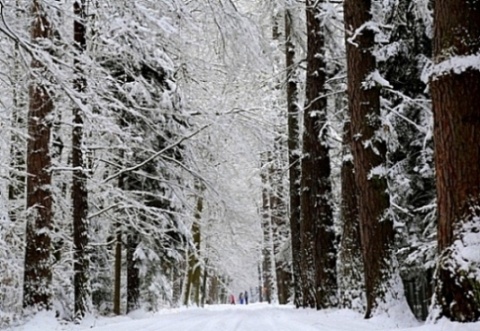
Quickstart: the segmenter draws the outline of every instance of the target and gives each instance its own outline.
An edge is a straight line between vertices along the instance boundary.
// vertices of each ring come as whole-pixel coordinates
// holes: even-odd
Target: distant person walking
[[[244,292],[244,296],[245,304],[249,305],[248,304],[248,291],[246,291]]]
[[[230,300],[230,304],[236,305],[235,304],[235,297],[232,293],[230,296],[229,302]]]
[[[244,299],[243,294],[243,293],[242,291],[239,295],[239,303],[242,304],[243,304]]]

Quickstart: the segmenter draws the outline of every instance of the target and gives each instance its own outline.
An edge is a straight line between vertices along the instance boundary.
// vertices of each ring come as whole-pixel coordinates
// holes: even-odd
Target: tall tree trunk
[[[321,10],[321,4],[313,0],[308,0],[306,6],[308,46],[307,55],[307,68],[306,97],[304,115],[303,151],[301,185],[301,217],[302,239],[302,255],[305,261],[304,306],[323,308],[331,307],[337,304],[336,261],[335,235],[333,224],[333,213],[331,204],[332,194],[330,179],[331,170],[330,165],[329,148],[327,140],[327,105],[325,84],[326,80],[326,64],[324,58],[325,51],[324,30],[317,18]]]
[[[202,194],[203,190],[202,184],[196,183],[196,189],[198,193],[197,202],[191,233],[192,233],[193,245],[188,254],[188,272],[184,304],[188,306],[190,299],[192,287],[194,291],[194,301],[197,306],[200,306],[200,294],[201,272],[199,262],[201,239],[201,232],[200,228],[201,214],[203,210],[203,198]]]
[[[207,291],[207,283],[208,277],[207,266],[208,260],[205,260],[205,264],[202,277],[201,296],[201,307],[204,307],[206,301]]]
[[[272,257],[271,228],[271,218],[270,216],[271,212],[269,182],[269,171],[271,156],[271,152],[262,153],[261,169],[262,191],[262,220],[263,242],[262,252],[263,258],[262,268],[263,270],[263,290],[265,295],[264,299],[270,304],[272,301],[273,288],[274,282],[273,280]]]
[[[363,261],[358,212],[357,192],[351,148],[352,137],[351,136],[351,124],[348,118],[344,121],[343,136],[343,149],[341,175],[341,215],[343,223],[343,234],[340,247],[339,258],[339,299],[341,307],[352,309],[362,312],[365,312],[365,307],[363,265]]]
[[[281,203],[278,195],[278,189],[281,184],[276,179],[275,172],[276,174],[275,163],[278,159],[274,160],[272,152],[267,152],[267,159],[268,168],[267,173],[267,182],[269,201],[269,223],[264,225],[269,227],[265,244],[268,245],[268,249],[270,254],[269,264],[271,282],[270,289],[271,287],[270,293],[271,301],[278,302],[278,293],[277,254],[281,238],[279,237],[278,228],[281,224],[279,210],[281,207]],[[279,144],[276,140],[275,147],[278,155]]]
[[[172,290],[172,296],[173,306],[176,307],[180,306],[182,297],[181,298],[183,283],[183,279],[181,271],[179,271],[183,269],[178,264],[174,264],[170,267],[172,268],[171,274]]]
[[[386,143],[374,134],[381,129],[379,87],[375,84],[363,85],[369,75],[376,70],[376,61],[371,51],[374,44],[374,33],[371,29],[365,28],[356,36],[355,40],[349,40],[354,32],[371,19],[371,0],[345,0],[344,7],[345,26],[347,33],[346,41],[347,59],[348,95],[352,134],[353,139],[352,144],[356,182],[358,191],[358,199],[361,238],[363,247],[366,297],[367,301],[366,318],[371,317],[373,311],[384,299],[388,291],[392,291],[390,282],[394,274],[391,268],[395,266],[392,250],[394,237],[393,222],[385,213],[389,207],[389,198],[387,192],[386,174],[370,174],[373,169],[383,169],[385,165]]]
[[[300,182],[299,133],[299,123],[298,92],[295,71],[295,47],[292,40],[293,36],[293,28],[292,15],[289,10],[285,10],[285,44],[287,83],[288,132],[289,192],[290,216],[290,229],[292,257],[294,303],[298,309],[302,303],[302,287],[300,269],[301,271],[301,260],[300,221]]]
[[[285,203],[283,176],[284,163],[282,157],[285,151],[283,144],[282,134],[278,134],[275,140],[275,151],[273,159],[273,165],[271,169],[270,185],[271,191],[270,205],[272,206],[271,216],[273,240],[273,258],[275,270],[275,275],[278,299],[279,304],[284,304],[288,303],[290,287],[291,285],[290,279],[291,279],[289,256],[283,252],[286,241],[290,240],[287,221],[287,207]]]
[[[434,60],[439,71],[431,79],[431,87],[434,115],[434,131],[438,216],[438,247],[440,256],[436,273],[436,297],[441,309],[441,314],[455,321],[468,322],[480,320],[480,281],[477,270],[480,266],[480,259],[466,253],[472,249],[478,250],[480,239],[479,233],[480,197],[480,150],[478,146],[480,139],[480,117],[479,113],[480,97],[480,72],[478,66],[478,56],[480,49],[480,1],[471,1],[437,0],[435,4],[434,15]],[[456,64],[469,57],[476,56],[477,65],[465,66]]]
[[[258,264],[257,268],[258,274],[258,279],[259,283],[258,290],[259,298],[259,302],[263,302],[264,297],[263,296],[263,277],[262,268],[261,264]]]
[[[194,295],[193,300],[194,298],[195,305],[200,306],[200,296],[201,274],[201,270],[199,257],[200,255],[200,248],[201,238],[200,225],[199,223],[200,219],[196,219],[195,226],[193,236],[195,248],[190,261],[192,262],[191,266],[192,270],[192,285],[194,289]],[[199,214],[202,210],[198,211],[199,205],[203,205],[201,196],[197,199],[197,211]]]
[[[114,314],[119,315],[121,314],[121,283],[122,261],[122,248],[123,244],[122,237],[122,225],[119,220],[115,224],[115,245],[114,268],[114,285],[113,306],[113,310]],[[126,174],[120,174],[118,178],[118,188],[122,190],[126,190]],[[122,151],[120,154],[120,160],[124,160],[124,154]]]
[[[135,310],[139,308],[140,288],[140,282],[139,267],[136,262],[135,256],[135,252],[139,244],[139,236],[135,232],[135,230],[131,229],[127,239],[127,301],[127,313]]]
[[[273,101],[273,108],[281,110],[278,113],[278,119],[281,124],[276,127],[276,136],[274,140],[274,146],[273,157],[269,173],[270,179],[270,197],[272,249],[272,259],[271,257],[274,284],[273,288],[276,293],[272,293],[273,300],[282,304],[287,303],[290,283],[288,277],[288,272],[290,257],[282,253],[285,243],[290,240],[289,236],[289,231],[285,231],[287,226],[287,208],[284,199],[284,188],[282,170],[285,166],[284,154],[286,145],[284,140],[285,134],[285,129],[283,122],[285,119],[285,110],[279,108],[278,101]],[[277,44],[282,36],[280,28],[281,21],[284,19],[279,7],[281,7],[274,4],[273,8],[272,23],[272,38]],[[277,92],[281,93],[279,88],[282,84],[281,78],[276,79]],[[276,63],[273,68],[277,68],[280,63]]]
[[[122,235],[121,226],[118,222],[116,226],[117,227],[115,235],[116,239],[115,247],[114,278],[114,287],[113,306],[113,310],[114,314],[119,315],[121,314],[121,280],[122,258]]]
[[[26,231],[26,242],[24,280],[23,307],[30,307],[35,306],[47,309],[51,309],[51,291],[52,269],[51,251],[52,211],[51,175],[50,171],[51,159],[49,147],[51,126],[50,119],[54,106],[49,89],[40,82],[46,73],[46,66],[36,57],[31,60],[31,80],[29,91],[28,133],[27,156],[27,189],[26,206],[28,211]],[[52,38],[52,29],[45,12],[38,0],[33,0],[31,8],[32,19],[31,28],[31,35],[32,43],[38,47],[47,40]]]
[[[76,319],[83,318],[89,309],[90,296],[89,273],[89,264],[90,260],[87,247],[89,243],[88,207],[87,175],[84,162],[83,151],[83,115],[82,111],[79,107],[75,107],[74,110],[72,141],[72,156],[73,178],[72,189],[73,211],[74,266],[74,313]],[[74,13],[75,17],[74,26],[74,41],[77,52],[74,62],[76,77],[74,81],[74,88],[80,93],[84,93],[86,84],[79,58],[86,50],[85,5],[85,1],[74,1]]]
[[[219,277],[216,275],[212,275],[210,278],[210,284],[208,293],[208,304],[218,304],[220,303],[219,298]]]

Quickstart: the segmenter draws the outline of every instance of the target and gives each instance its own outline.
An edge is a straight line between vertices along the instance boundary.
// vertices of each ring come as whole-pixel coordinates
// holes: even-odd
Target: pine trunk
[[[83,114],[81,109],[75,107],[73,112],[74,116],[73,120],[74,126],[72,136],[72,156],[73,178],[72,189],[73,211],[74,266],[74,309],[75,319],[82,319],[89,310],[90,295],[89,280],[89,262],[90,260],[88,252],[89,235],[88,233],[89,227],[87,215],[88,213],[88,202],[87,179],[83,153]],[[86,82],[78,59],[86,49],[85,6],[84,1],[74,1],[74,8],[75,19],[74,24],[74,40],[77,52],[74,62],[76,77],[74,81],[74,88],[80,93],[84,93]]]
[[[52,292],[51,287],[52,276],[51,239],[50,234],[52,230],[52,194],[50,190],[51,182],[50,134],[51,128],[50,117],[54,107],[50,92],[46,86],[40,83],[46,73],[46,66],[36,57],[31,60],[31,80],[29,90],[28,132],[27,157],[27,190],[26,205],[28,212],[27,218],[24,281],[23,306],[50,309]],[[32,43],[38,47],[52,37],[52,30],[44,9],[38,0],[33,0],[31,10],[32,15],[31,34]]]
[[[263,287],[262,267],[260,264],[259,264],[257,268],[258,270],[258,279],[259,283],[258,290],[259,298],[259,302],[263,302],[264,298],[263,293],[264,292]],[[263,252],[262,253],[263,255]]]
[[[127,240],[127,257],[126,255],[127,263],[127,313],[134,311],[140,307],[139,303],[140,293],[140,280],[139,267],[136,262],[135,253],[139,244],[139,239],[138,235],[134,233],[129,233]],[[133,232],[136,230],[131,230],[129,231]]]
[[[214,275],[210,278],[210,284],[208,292],[208,298],[209,298],[207,302],[209,304],[218,304],[222,302],[219,299],[219,281],[218,276]]]
[[[339,258],[339,298],[341,307],[352,309],[363,312],[365,309],[363,265],[363,261],[358,212],[357,192],[352,155],[350,146],[352,141],[351,136],[350,120],[346,119],[344,124],[343,135],[343,148],[341,176],[341,216],[343,223],[343,233],[340,247]]]
[[[273,236],[273,250],[276,285],[279,304],[287,304],[288,302],[291,283],[290,281],[291,275],[289,271],[289,262],[283,251],[285,242],[289,240],[289,234],[287,220],[287,211],[284,199],[283,172],[283,168],[281,160],[284,149],[282,145],[282,140],[280,135],[275,142],[276,147],[274,160],[276,164],[272,171],[271,187],[272,189],[270,202],[272,206],[272,213],[271,217]]]
[[[268,237],[266,243],[270,252],[270,265],[269,267],[271,271],[271,300],[274,302],[278,302],[278,293],[277,264],[278,266],[277,256],[279,245],[281,239],[278,231],[282,221],[280,217],[279,210],[281,207],[281,203],[278,194],[278,190],[281,184],[277,180],[275,175],[276,171],[274,163],[279,159],[273,159],[272,155],[273,153],[269,152],[267,157],[268,169],[268,175],[267,184],[268,182],[269,207],[270,215]],[[275,146],[277,153],[278,151],[278,144],[276,141]]]
[[[262,179],[262,220],[263,242],[262,252],[263,258],[263,262],[262,266],[263,272],[263,291],[265,295],[264,299],[269,303],[272,303],[273,281],[272,256],[271,231],[271,218],[270,216],[271,212],[269,182],[269,161],[271,158],[271,152],[262,153],[261,181]]]
[[[304,306],[327,308],[337,304],[336,293],[337,289],[336,278],[336,259],[335,236],[333,224],[333,213],[331,204],[332,192],[330,180],[331,169],[330,165],[329,148],[327,140],[327,105],[325,84],[326,80],[326,64],[324,58],[324,31],[318,18],[322,4],[312,0],[308,0],[306,9],[307,23],[307,63],[306,98],[304,112],[303,154],[302,165],[301,188],[301,211],[302,255],[305,262],[304,279]]]
[[[199,192],[194,218],[191,231],[193,242],[193,246],[188,253],[188,272],[185,296],[184,299],[184,304],[189,305],[192,289],[194,292],[194,301],[197,306],[200,306],[200,294],[201,272],[199,262],[201,239],[200,224],[201,218],[201,214],[203,210],[203,200],[202,193],[203,189],[198,185],[196,185],[197,192]]]
[[[194,257],[192,258],[194,262],[193,269],[193,277],[192,282],[195,289],[194,296],[194,301],[197,306],[200,306],[200,299],[201,277],[200,255],[201,241],[201,229],[200,225],[201,219],[201,214],[203,210],[203,197],[202,195],[203,189],[201,185],[197,185],[197,189],[198,195],[195,215],[194,230],[192,231],[195,251],[194,252]]]
[[[371,19],[371,0],[345,0],[344,7],[345,26],[347,33],[347,38],[346,42],[349,109],[353,141],[352,146],[356,181],[358,192],[358,199],[361,238],[363,247],[366,299],[367,299],[366,318],[371,317],[372,313],[384,299],[391,284],[388,284],[392,277],[391,267],[395,267],[392,252],[394,236],[392,219],[386,217],[385,213],[389,207],[389,198],[387,194],[387,187],[386,174],[371,175],[371,171],[376,168],[380,170],[385,167],[386,144],[374,135],[381,129],[379,87],[374,84],[363,86],[369,75],[376,70],[376,61],[371,51],[374,44],[374,31],[365,28],[354,40],[349,40],[354,32]]]
[[[295,47],[292,41],[293,35],[293,29],[291,12],[285,9],[285,34],[286,42],[285,44],[287,83],[288,132],[289,178],[290,229],[292,257],[293,283],[294,303],[298,309],[303,301],[302,295],[301,272],[301,260],[300,221],[300,180],[299,135],[299,123],[298,118],[299,114],[298,103],[298,92],[295,74]]]
[[[113,310],[114,314],[119,315],[121,314],[121,279],[122,257],[122,233],[120,224],[117,223],[117,227],[115,236],[116,236],[115,252],[114,273],[114,287],[113,306]]]
[[[478,146],[480,139],[480,117],[479,113],[480,97],[480,72],[478,66],[478,56],[480,49],[480,1],[470,1],[440,0],[435,2],[434,17],[434,60],[436,64],[442,63],[446,69],[432,77],[431,87],[434,115],[434,132],[438,217],[438,246],[440,258],[437,266],[436,279],[436,298],[441,310],[441,314],[455,321],[467,322],[480,320],[480,279],[477,271],[480,266],[480,259],[465,253],[479,245],[480,241],[479,231],[480,199],[480,150]],[[451,60],[452,56],[464,57],[476,55],[477,67],[449,69],[448,65],[454,65],[460,61]]]
[[[207,299],[207,281],[209,276],[207,270],[207,262],[209,261],[205,261],[205,267],[203,271],[202,279],[201,294],[201,307],[204,307],[205,304]]]

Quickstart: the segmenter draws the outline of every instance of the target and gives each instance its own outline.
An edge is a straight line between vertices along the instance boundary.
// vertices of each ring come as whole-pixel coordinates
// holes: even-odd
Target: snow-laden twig
[[[136,170],[155,159],[156,158],[167,151],[180,144],[184,141],[189,139],[193,137],[204,130],[205,129],[211,125],[209,124],[208,124],[204,126],[195,131],[189,135],[183,137],[178,140],[170,145],[157,152],[142,162],[134,166],[127,168],[123,169],[120,171],[110,176],[103,181],[103,183],[106,183],[113,179],[114,179],[123,174],[129,172]]]

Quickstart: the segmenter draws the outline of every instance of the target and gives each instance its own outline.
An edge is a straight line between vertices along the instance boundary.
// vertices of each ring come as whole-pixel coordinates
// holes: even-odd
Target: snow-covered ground
[[[128,316],[96,319],[92,317],[86,318],[80,325],[66,324],[58,321],[49,313],[42,313],[38,315],[24,325],[8,329],[8,331],[80,331],[84,330],[99,331],[244,331],[373,331],[379,330],[418,331],[480,331],[480,323],[462,324],[441,320],[434,324],[425,324],[413,321],[407,318],[382,316],[367,320],[363,319],[361,315],[349,310],[318,311],[310,309],[296,309],[291,306],[275,306],[264,304],[252,304],[250,305],[217,305],[204,308],[186,308],[165,310],[155,314],[150,314],[137,312]]]

